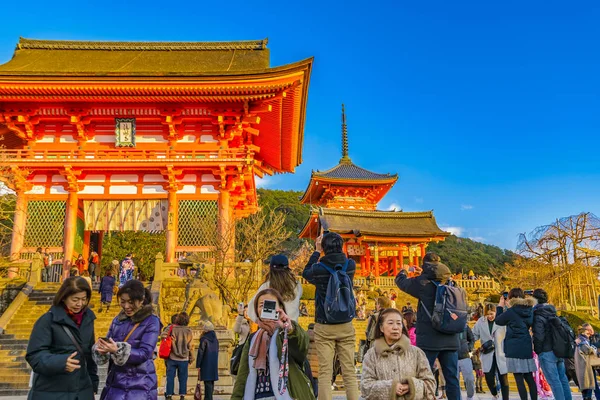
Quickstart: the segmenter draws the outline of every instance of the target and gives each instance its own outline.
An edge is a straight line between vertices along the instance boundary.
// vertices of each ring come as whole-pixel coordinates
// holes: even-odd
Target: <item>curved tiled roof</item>
[[[368,180],[379,181],[384,180],[397,179],[397,174],[392,175],[388,174],[381,174],[370,171],[360,167],[349,161],[341,161],[338,165],[326,171],[321,172],[319,171],[313,171],[313,176],[318,177],[336,179],[343,179]]]
[[[58,50],[101,50],[142,51],[176,51],[199,50],[261,50],[265,49],[269,39],[250,41],[212,42],[129,42],[107,41],[74,41],[52,40],[40,40],[23,38],[21,37],[17,45],[17,49]]]

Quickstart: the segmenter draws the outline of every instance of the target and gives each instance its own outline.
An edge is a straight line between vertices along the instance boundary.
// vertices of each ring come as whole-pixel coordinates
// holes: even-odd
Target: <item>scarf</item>
[[[259,319],[257,322],[259,329],[256,335],[256,339],[250,350],[249,355],[255,359],[254,368],[258,370],[266,371],[267,363],[267,355],[270,342],[272,336],[274,332],[274,327],[266,324]]]
[[[81,326],[85,308],[81,311],[78,313],[74,313],[70,311],[65,305],[64,308],[68,316],[72,319],[75,324],[79,327]]]

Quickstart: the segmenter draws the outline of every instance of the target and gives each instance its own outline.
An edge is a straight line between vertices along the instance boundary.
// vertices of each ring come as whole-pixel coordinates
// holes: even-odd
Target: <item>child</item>
[[[473,364],[473,368],[476,374],[476,393],[482,394],[486,392],[483,389],[483,381],[484,373],[482,369],[482,365],[480,357],[480,349],[478,349],[473,352],[471,359]]]

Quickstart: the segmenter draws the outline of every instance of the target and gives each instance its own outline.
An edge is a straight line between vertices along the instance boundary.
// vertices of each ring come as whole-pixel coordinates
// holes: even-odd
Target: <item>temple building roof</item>
[[[270,55],[266,40],[226,42],[111,42],[36,40],[20,38],[12,59],[8,62],[0,66],[0,75],[63,76],[161,76],[233,75],[270,70]]]
[[[321,226],[330,231],[342,234],[352,234],[356,236],[402,238],[434,238],[443,239],[451,234],[442,230],[438,226],[432,211],[422,212],[368,211],[345,210],[326,208],[321,208],[317,211],[313,209],[313,214],[301,232],[300,237],[316,237]]]
[[[388,181],[397,179],[397,174],[391,175],[389,173],[385,174],[380,174],[367,170],[356,165],[351,160],[342,160],[337,166],[325,171],[313,171],[311,176],[322,178],[336,179],[368,181]]]

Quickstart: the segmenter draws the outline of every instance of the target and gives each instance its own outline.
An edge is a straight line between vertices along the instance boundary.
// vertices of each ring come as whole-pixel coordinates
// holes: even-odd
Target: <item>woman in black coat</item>
[[[537,368],[533,359],[533,348],[530,330],[533,324],[533,306],[537,304],[536,298],[530,297],[525,297],[524,292],[521,288],[512,288],[508,294],[508,302],[509,308],[505,311],[506,300],[502,296],[497,309],[495,324],[501,326],[506,326],[507,328],[504,344],[508,372],[513,373],[521,400],[527,400],[528,398],[526,383],[532,400],[537,400],[537,387],[533,375]]]
[[[200,374],[199,379],[204,382],[205,390],[205,400],[213,400],[214,382],[218,380],[218,362],[219,344],[214,329],[214,325],[208,321],[203,325],[204,332],[200,339],[196,362],[196,368],[200,369]]]
[[[33,328],[27,348],[26,359],[34,373],[31,389],[28,396],[28,400],[93,400],[98,390],[98,382],[97,367],[92,358],[92,346],[95,340],[94,329],[95,315],[88,307],[91,296],[91,289],[85,279],[78,277],[70,277],[65,280],[54,298],[53,305],[48,312],[40,317]]]

